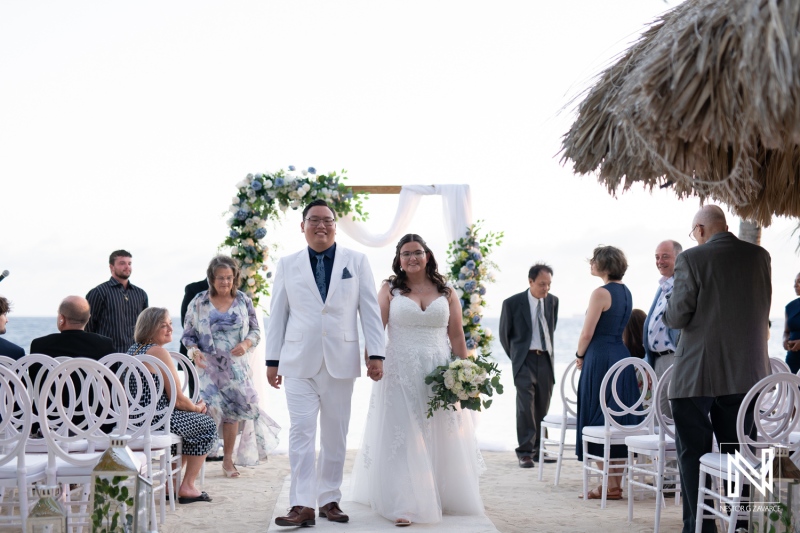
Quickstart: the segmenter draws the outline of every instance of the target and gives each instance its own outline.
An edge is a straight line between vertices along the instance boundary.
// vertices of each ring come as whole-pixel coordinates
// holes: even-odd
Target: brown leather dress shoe
[[[319,508],[319,514],[320,518],[325,518],[326,516],[328,520],[334,522],[349,522],[349,516],[343,513],[339,506],[337,502],[331,502]]]
[[[276,525],[281,526],[286,526],[305,527],[315,525],[315,513],[313,508],[300,506],[293,506],[286,516],[278,517],[275,520]]]
[[[520,457],[519,458],[519,466],[522,468],[532,468],[534,467],[534,463],[533,459],[529,456],[522,456]]]

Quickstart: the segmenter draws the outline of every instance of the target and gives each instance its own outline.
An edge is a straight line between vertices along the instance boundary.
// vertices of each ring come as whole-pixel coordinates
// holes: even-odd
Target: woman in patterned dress
[[[213,499],[205,492],[201,491],[195,487],[195,482],[208,453],[217,439],[216,422],[207,414],[207,404],[202,400],[196,404],[183,394],[178,386],[175,391],[170,390],[168,379],[164,391],[158,401],[157,408],[162,409],[167,406],[174,393],[176,397],[175,406],[170,419],[171,432],[182,437],[182,450],[183,462],[186,468],[178,492],[178,502],[182,504],[203,501],[209,502]],[[156,357],[166,364],[174,378],[175,383],[179,383],[178,371],[170,354],[163,346],[172,341],[172,323],[168,312],[165,308],[150,307],[141,312],[135,325],[134,338],[135,342],[128,351],[131,356],[144,353]],[[157,384],[165,377],[160,372],[146,364]],[[143,392],[144,402],[151,393],[147,390]]]
[[[277,444],[277,435],[280,428],[259,406],[259,393],[254,387],[250,368],[246,354],[260,341],[260,327],[251,299],[236,288],[240,286],[240,269],[238,263],[230,257],[221,255],[212,259],[207,270],[209,289],[198,294],[188,306],[181,342],[194,353],[200,381],[200,394],[209,406],[209,414],[222,425],[223,445],[223,471],[226,477],[239,477],[235,464],[252,465],[267,459],[267,455]],[[235,443],[240,421],[246,421],[239,446],[234,457]]]

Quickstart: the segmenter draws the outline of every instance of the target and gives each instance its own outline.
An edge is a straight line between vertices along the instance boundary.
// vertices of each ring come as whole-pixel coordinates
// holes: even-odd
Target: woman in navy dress
[[[592,275],[600,277],[605,284],[592,292],[576,353],[578,368],[582,370],[578,388],[577,419],[577,442],[576,451],[579,460],[583,461],[582,432],[585,426],[604,426],[604,417],[600,403],[600,391],[603,378],[611,366],[630,355],[622,340],[622,335],[632,311],[632,299],[630,291],[621,281],[627,268],[627,261],[622,250],[609,246],[602,246],[594,249],[590,264]],[[623,372],[617,384],[618,397],[629,406],[639,398],[639,392],[635,371],[631,368]],[[609,474],[607,500],[617,500],[622,498],[620,469],[610,469]],[[627,458],[627,448],[623,445],[611,446],[610,458]],[[614,418],[622,424],[638,424],[638,417],[631,415]],[[603,445],[589,443],[589,454],[603,456]],[[607,406],[617,409],[610,387],[605,391]],[[589,499],[601,499],[601,488],[589,491]],[[598,468],[603,468],[602,462],[598,462]]]
[[[787,350],[786,361],[792,372],[796,374],[800,369],[800,297],[791,302],[786,306],[785,323],[783,341],[783,347]],[[794,286],[796,295],[800,296],[800,273],[795,277]]]

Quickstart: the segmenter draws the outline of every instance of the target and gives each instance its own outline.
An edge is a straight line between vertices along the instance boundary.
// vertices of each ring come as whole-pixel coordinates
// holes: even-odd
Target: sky
[[[503,299],[526,288],[528,266],[540,260],[554,267],[552,293],[560,297],[560,316],[581,316],[599,279],[591,277],[586,259],[597,244],[616,245],[626,252],[630,265],[626,279],[636,306],[648,310],[660,278],[652,259],[658,242],[674,238],[686,246],[698,199],[679,201],[670,190],[632,190],[612,198],[594,176],[577,176],[559,158],[560,141],[573,119],[574,99],[658,14],[678,3],[650,0],[532,2],[528,1],[258,1],[216,2],[193,0],[162,2],[4,2],[0,4],[0,208],[0,269],[12,273],[0,283],[0,294],[12,300],[15,316],[53,316],[63,296],[84,293],[109,278],[108,254],[119,247],[133,252],[133,283],[147,290],[151,303],[178,312],[185,284],[200,279],[227,232],[224,215],[238,182],[248,173],[269,172],[292,165],[325,171],[347,169],[350,185],[469,183],[475,218],[506,237],[492,258],[498,266],[497,282],[488,288],[486,316],[499,316]],[[762,245],[772,254],[774,318],[794,296],[792,285],[798,267],[796,221],[778,218],[763,234]],[[446,246],[439,198],[424,198],[409,231],[423,235],[443,266]],[[300,212],[289,212],[279,226],[270,228],[267,241],[279,245],[278,256],[301,249]],[[398,197],[373,195],[366,203],[373,232],[385,231],[393,218]],[[377,280],[388,276],[394,247],[370,249],[339,233],[337,242],[367,253]],[[729,215],[731,230],[738,231],[739,220]]]

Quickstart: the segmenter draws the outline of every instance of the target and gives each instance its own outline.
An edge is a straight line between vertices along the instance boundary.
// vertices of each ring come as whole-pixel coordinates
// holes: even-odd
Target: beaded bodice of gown
[[[386,366],[385,371],[390,378],[396,379],[402,377],[416,381],[431,372],[435,367],[449,362],[450,350],[447,334],[447,326],[449,318],[449,307],[447,297],[441,296],[431,302],[424,311],[419,304],[405,296],[396,293],[390,303],[390,311],[387,329],[388,336]]]

